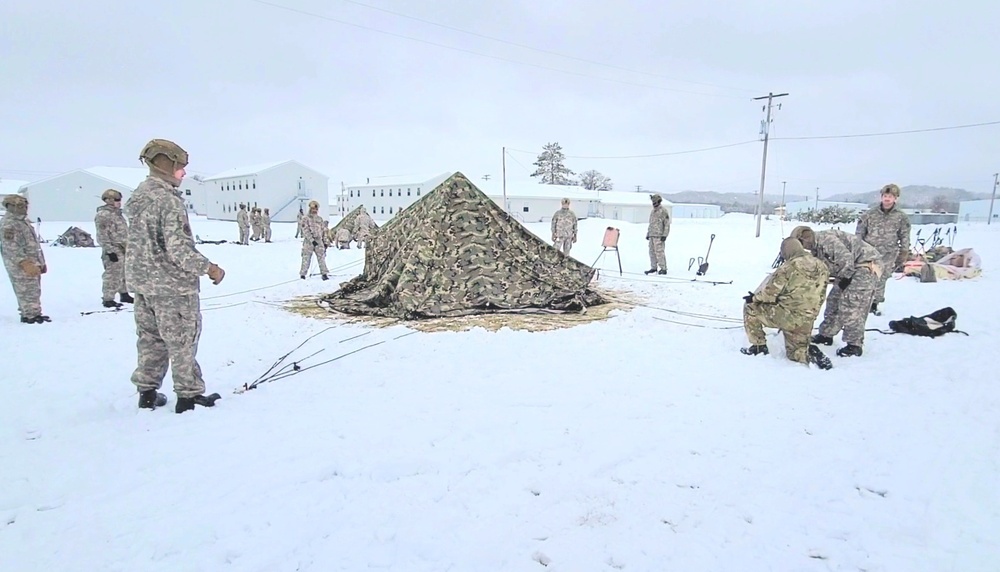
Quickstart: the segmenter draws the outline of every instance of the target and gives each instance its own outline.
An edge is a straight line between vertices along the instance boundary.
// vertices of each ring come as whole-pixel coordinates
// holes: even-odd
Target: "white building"
[[[958,220],[962,222],[986,222],[990,217],[990,211],[991,199],[961,201],[959,207]],[[1000,200],[993,205],[992,222],[1000,222]]]
[[[550,221],[553,214],[561,208],[562,198],[569,198],[571,202],[570,208],[580,219],[597,216],[599,204],[595,191],[589,191],[577,186],[561,185],[544,185],[534,181],[507,181],[506,186],[506,204],[504,204],[504,186],[502,181],[482,181],[474,184],[515,219],[525,223]]]
[[[230,169],[205,179],[205,215],[210,219],[235,220],[240,203],[252,207],[269,208],[272,222],[295,222],[300,207],[306,212],[309,200],[316,200],[320,205],[319,215],[326,217],[329,209],[329,177],[293,160]]]
[[[716,205],[689,203],[673,203],[672,211],[672,215],[675,219],[692,218],[720,218],[723,214],[721,206]]]
[[[785,206],[786,217],[793,218],[796,214],[813,209],[820,210],[824,208],[833,206],[847,209],[857,213],[864,212],[870,208],[869,204],[848,202],[804,200],[800,201],[787,202]]]
[[[10,179],[0,178],[0,197],[20,193],[21,188],[29,183],[28,181]]]
[[[333,197],[333,204],[337,210],[336,214],[342,216],[360,205],[364,205],[375,221],[383,221],[387,220],[448,179],[455,172],[446,172],[435,175],[416,175],[368,178],[364,183],[354,184],[343,187],[340,195]]]
[[[602,218],[634,223],[647,223],[653,207],[650,197],[654,193],[621,191],[603,191],[599,193],[600,206],[600,214]],[[661,207],[666,209],[673,220],[674,216],[674,209],[678,206],[663,198]]]
[[[29,201],[29,217],[40,218],[44,221],[57,221],[80,222],[93,220],[97,208],[103,205],[101,194],[108,189],[114,189],[122,193],[123,200],[127,200],[131,193],[148,175],[148,169],[144,167],[94,167],[86,169],[79,169],[23,185],[20,190]]]

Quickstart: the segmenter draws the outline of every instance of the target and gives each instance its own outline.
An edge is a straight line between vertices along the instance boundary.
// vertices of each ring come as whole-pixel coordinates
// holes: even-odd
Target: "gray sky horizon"
[[[760,180],[762,103],[751,98],[785,92],[771,128],[766,192],[805,195],[872,191],[889,182],[954,187],[987,194],[1000,167],[1000,125],[879,137],[802,140],[780,138],[888,132],[1000,121],[1000,79],[995,61],[1000,51],[1000,3],[885,0],[787,3],[774,0],[748,0],[723,6],[705,2],[615,3],[584,0],[469,2],[457,0],[256,0],[176,1],[167,5],[95,1],[40,0],[0,6],[0,178],[32,180],[94,165],[138,166],[138,150],[154,136],[175,140],[191,153],[190,173],[208,175],[239,166],[293,158],[349,185],[370,177],[462,171],[474,181],[486,175],[499,180],[503,147],[508,147],[507,179],[527,180],[543,144],[559,141],[574,172],[595,169],[611,177],[617,190],[755,192]],[[666,154],[729,145],[712,151],[643,158],[589,158]]]

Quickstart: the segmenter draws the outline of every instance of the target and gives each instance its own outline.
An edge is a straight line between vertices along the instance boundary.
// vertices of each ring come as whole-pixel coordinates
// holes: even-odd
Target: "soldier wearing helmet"
[[[49,317],[43,314],[40,303],[41,287],[41,275],[47,272],[44,254],[33,228],[27,219],[28,203],[26,198],[17,194],[5,196],[1,202],[6,212],[0,220],[0,252],[17,300],[21,323],[40,324],[51,321]]]
[[[243,245],[248,245],[249,236],[250,220],[249,216],[246,210],[246,206],[242,203],[240,203],[236,219],[239,231],[239,240],[238,244]]]
[[[149,176],[133,192],[126,204],[125,211],[129,220],[128,237],[125,250],[125,277],[127,288],[134,293],[134,314],[138,339],[137,366],[130,379],[140,392],[139,407],[152,409],[166,403],[166,397],[158,392],[168,368],[172,371],[174,390],[177,396],[175,411],[179,413],[194,409],[195,405],[212,406],[219,394],[204,395],[205,385],[196,356],[201,330],[200,277],[207,274],[216,285],[224,278],[225,272],[197,250],[181,193],[178,189],[188,162],[188,154],[174,142],[154,138],[140,152],[140,160],[149,167]]]
[[[303,237],[300,272],[300,278],[305,279],[311,263],[312,255],[316,256],[323,280],[329,279],[325,256],[327,247],[330,241],[327,231],[327,222],[318,214],[319,203],[312,199],[308,204],[308,214],[302,218],[301,224]]]
[[[264,241],[267,243],[271,243],[271,220],[269,212],[269,208],[264,207],[261,217],[261,224],[263,235]]]
[[[885,290],[886,284],[893,270],[902,267],[909,255],[911,224],[907,215],[897,208],[896,203],[901,194],[900,189],[896,184],[887,184],[880,191],[880,204],[861,215],[856,228],[856,233],[861,239],[875,247],[881,255],[881,264],[884,270],[877,285],[869,311],[880,316],[878,305],[885,301]]]
[[[98,243],[102,250],[102,260],[104,271],[102,278],[102,305],[108,308],[120,308],[123,303],[133,303],[134,299],[128,293],[125,284],[124,266],[128,227],[122,212],[122,194],[114,189],[107,189],[100,195],[105,204],[99,207],[95,216],[95,225]],[[115,294],[119,295],[120,303],[115,301]]]
[[[563,198],[561,202],[561,208],[552,215],[551,226],[552,240],[555,247],[568,256],[573,245],[577,240],[577,235],[578,223],[576,214],[570,208],[570,198]]]
[[[657,273],[661,275],[667,274],[667,264],[665,256],[665,241],[670,231],[670,214],[662,205],[662,197],[658,194],[654,194],[650,197],[653,207],[650,214],[646,238],[649,245],[650,269],[643,273],[648,274]]]

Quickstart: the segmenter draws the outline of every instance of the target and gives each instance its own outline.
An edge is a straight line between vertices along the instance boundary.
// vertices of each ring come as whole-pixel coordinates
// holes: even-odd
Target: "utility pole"
[[[489,181],[491,175],[487,174],[482,177],[483,180]]]
[[[785,211],[785,197],[786,181],[782,181],[782,187],[781,210],[781,219],[784,220],[786,212]]]
[[[819,187],[816,187],[815,198],[815,204],[814,208],[818,213],[819,191]]]
[[[994,202],[998,185],[998,176],[1000,173],[994,173],[994,184],[992,193],[988,218],[988,225],[991,223],[992,219]]]
[[[771,121],[771,112],[773,99],[789,95],[788,93],[776,94],[769,92],[768,96],[763,96],[752,99],[755,100],[767,99],[766,112],[766,119],[762,122],[761,131],[764,143],[763,147],[762,168],[759,195],[756,232],[756,237],[760,237],[760,230],[764,199],[764,191],[766,168],[767,151],[769,138],[769,128]],[[780,110],[780,103],[778,107]]]
[[[636,192],[641,192],[642,188],[641,185],[636,185]]]

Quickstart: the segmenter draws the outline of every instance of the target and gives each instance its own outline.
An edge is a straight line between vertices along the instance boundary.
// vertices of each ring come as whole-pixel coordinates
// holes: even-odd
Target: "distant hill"
[[[956,209],[949,212],[957,212],[957,206],[960,201],[981,199],[991,197],[986,193],[973,193],[963,189],[917,185],[903,186],[899,202],[900,206],[906,208],[930,208],[936,206],[947,205]],[[879,201],[877,190],[861,193],[843,193],[823,198],[823,200],[847,202],[858,202],[874,205]]]
[[[676,203],[693,203],[719,205],[726,212],[735,212],[754,213],[758,204],[758,196],[753,193],[739,193],[735,192],[721,193],[713,191],[684,191],[673,193],[660,193],[666,200]],[[764,213],[770,213],[781,204],[781,195],[764,194]],[[808,200],[805,195],[785,195],[785,202]]]

